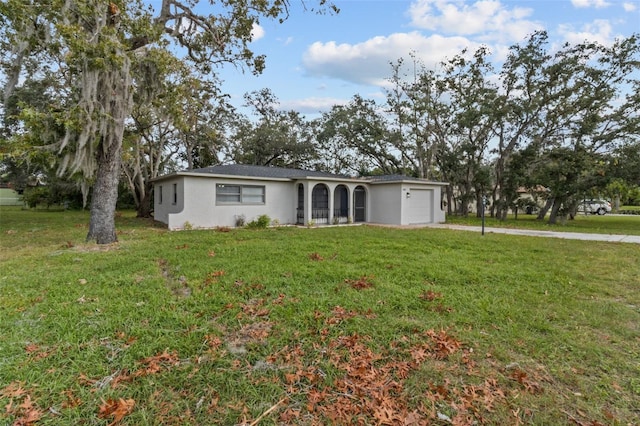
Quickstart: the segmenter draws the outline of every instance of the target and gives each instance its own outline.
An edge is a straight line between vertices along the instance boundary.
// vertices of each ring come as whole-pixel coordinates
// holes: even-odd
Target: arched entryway
[[[361,186],[357,186],[354,191],[354,222],[366,222],[366,192],[365,188]]]
[[[349,215],[349,199],[348,190],[345,185],[339,185],[334,189],[333,216],[333,223],[337,224],[340,223],[347,223]]]
[[[315,221],[317,225],[318,224],[324,224],[328,223],[329,219],[329,191],[328,187],[324,184],[318,184],[314,186],[312,193],[312,212],[311,219]]]

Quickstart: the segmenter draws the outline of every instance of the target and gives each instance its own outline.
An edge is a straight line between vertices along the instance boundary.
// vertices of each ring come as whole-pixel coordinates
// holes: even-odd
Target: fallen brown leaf
[[[121,421],[124,417],[128,415],[132,412],[136,402],[132,399],[126,399],[120,398],[117,400],[109,399],[106,401],[103,400],[103,404],[99,408],[99,412],[98,416],[101,418],[106,418],[113,417],[114,420],[108,426],[112,426],[116,424]]]

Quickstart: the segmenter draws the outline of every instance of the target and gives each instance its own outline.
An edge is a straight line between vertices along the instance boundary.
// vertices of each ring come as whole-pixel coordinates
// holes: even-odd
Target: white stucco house
[[[261,215],[268,215],[271,220],[283,224],[312,224],[370,223],[404,225],[437,223],[445,221],[445,214],[441,207],[441,189],[448,184],[398,175],[363,177],[356,178],[316,171],[251,165],[219,165],[165,175],[154,179],[154,219],[167,224],[169,229],[231,227],[236,226],[238,217],[244,217],[247,222],[254,220]]]

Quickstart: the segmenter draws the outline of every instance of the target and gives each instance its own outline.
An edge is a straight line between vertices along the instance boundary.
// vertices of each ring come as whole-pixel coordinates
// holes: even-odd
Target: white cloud
[[[570,25],[560,25],[558,29],[559,34],[563,37],[565,41],[571,44],[578,44],[586,41],[593,42],[598,42],[604,45],[608,45],[612,43],[614,39],[612,24],[606,20],[595,20],[591,23],[586,24],[578,30],[576,30]]]
[[[344,105],[348,103],[350,99],[345,99],[325,97],[311,97],[303,99],[297,99],[280,101],[279,109],[285,111],[294,110],[306,114],[312,114],[320,112],[328,111],[335,105]]]
[[[636,10],[637,9],[637,5],[633,3],[629,2],[625,2],[624,4],[623,2],[623,9],[627,12],[632,12]]]
[[[604,8],[610,6],[610,3],[604,0],[571,0],[572,5],[577,8]]]
[[[265,33],[265,31],[263,27],[257,23],[254,22],[253,24],[251,33],[252,41],[256,41],[264,37]]]
[[[310,45],[303,57],[303,67],[309,75],[335,78],[359,84],[367,84],[379,86],[384,86],[391,74],[391,68],[390,63],[394,63],[401,58],[409,59],[411,53],[426,66],[430,68],[437,66],[444,59],[453,57],[466,48],[470,51],[474,51],[481,45],[462,37],[445,37],[438,35],[426,37],[418,32],[410,33],[397,33],[386,36],[378,36],[361,43],[353,44],[338,44],[332,41],[327,43],[317,42]]]
[[[499,0],[481,0],[471,3],[460,0],[415,0],[411,5],[408,12],[412,25],[418,28],[450,34],[472,36],[486,42],[492,41],[507,42],[518,41],[537,30],[542,29],[542,25],[526,18],[532,15],[534,9],[521,7],[506,8]]]
[[[293,43],[294,41],[294,37],[290,36],[285,38],[281,37],[276,38],[276,41],[282,45],[285,46],[287,46]]]

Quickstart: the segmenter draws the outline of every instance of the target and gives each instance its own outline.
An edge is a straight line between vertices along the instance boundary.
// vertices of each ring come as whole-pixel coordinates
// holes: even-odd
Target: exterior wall
[[[178,214],[184,210],[184,178],[180,177],[169,179],[154,183],[154,219],[165,224],[169,224],[169,217]],[[173,204],[173,186],[175,183],[177,190],[177,202]],[[162,187],[162,198],[160,195],[160,187]]]
[[[168,225],[169,229],[183,229],[187,223],[194,228],[213,228],[219,226],[235,226],[238,215],[244,215],[246,223],[255,220],[259,216],[265,214],[283,224],[295,223],[295,185],[291,182],[281,182],[199,177],[184,176],[176,179],[178,183],[178,205],[165,204],[172,200],[167,200],[167,191],[172,191],[173,180],[164,180],[155,184],[156,194],[159,186],[163,185],[163,205],[159,205],[157,195],[155,202],[155,219]],[[249,185],[265,186],[265,204],[216,204],[216,188],[218,184]]]
[[[407,193],[411,194],[409,198],[403,197],[403,212],[402,225],[416,224],[439,223],[446,222],[445,212],[441,207],[441,194],[442,186],[439,185],[420,184],[412,183],[403,185],[403,193]],[[418,201],[423,204],[419,206],[412,205],[412,201]],[[420,217],[415,216],[416,210],[411,209],[420,210]]]
[[[366,189],[366,222],[401,225],[434,223],[445,222],[445,213],[441,208],[441,193],[442,185],[436,183],[406,182],[394,182],[369,184],[361,181],[352,182],[343,180],[303,179],[292,181],[247,178],[243,179],[199,176],[174,176],[154,183],[154,215],[156,220],[167,224],[169,229],[183,229],[187,226],[198,228],[213,228],[219,226],[236,226],[238,216],[244,216],[247,223],[265,214],[282,224],[295,224],[297,220],[298,196],[298,185],[303,184],[304,200],[303,206],[304,214],[303,223],[309,223],[312,215],[312,194],[314,186],[321,184],[328,188],[328,218],[315,222],[319,224],[330,224],[346,220],[334,216],[336,188],[341,185],[346,188],[348,201],[348,222],[354,221],[354,191],[359,185]],[[265,204],[216,204],[216,189],[218,184],[243,185],[257,185],[265,187]],[[175,203],[173,193],[174,184],[177,190]],[[414,191],[415,197],[406,196]],[[162,200],[160,200],[160,187],[162,187]]]
[[[446,220],[446,214],[442,207],[442,185],[434,185],[430,187],[433,188],[432,213],[431,211],[431,223],[444,223]]]
[[[17,193],[17,192],[10,188],[0,188],[0,205],[5,206],[23,206],[22,196]]]
[[[401,225],[401,218],[403,206],[403,197],[402,188],[400,183],[391,183],[387,184],[379,184],[368,187],[368,199],[367,205],[368,211],[368,222],[386,224],[394,224]]]
[[[370,187],[370,202],[369,221],[375,223],[405,225],[416,224],[439,223],[445,222],[445,212],[441,208],[440,204],[441,194],[441,186],[432,184],[424,184],[413,182],[396,182],[385,184],[377,184]],[[429,191],[427,203],[423,208],[429,210],[424,213],[420,219],[416,219],[411,210],[417,201],[417,191]]]

